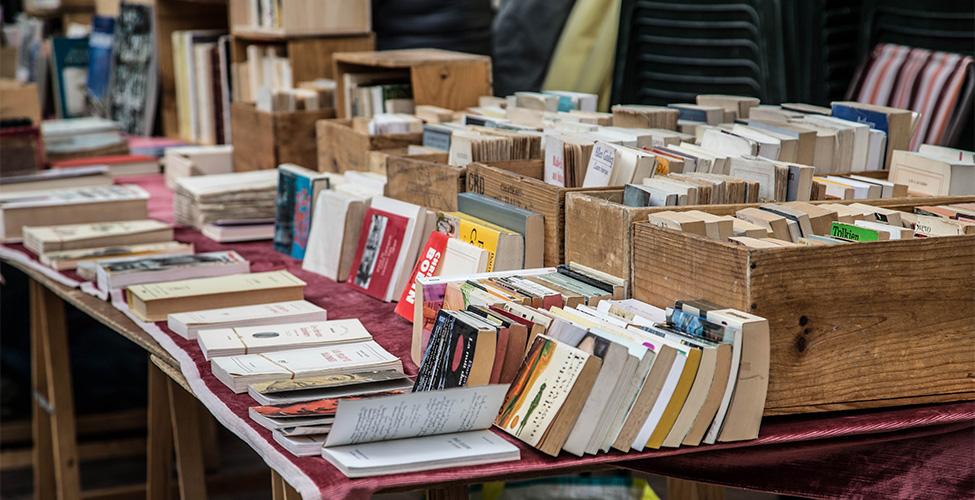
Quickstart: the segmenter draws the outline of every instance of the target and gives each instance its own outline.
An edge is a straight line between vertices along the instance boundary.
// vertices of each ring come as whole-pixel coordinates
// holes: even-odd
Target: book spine
[[[290,254],[293,240],[293,227],[295,192],[297,176],[290,171],[281,169],[279,175],[276,200],[275,225],[273,244],[275,250],[285,254]]]

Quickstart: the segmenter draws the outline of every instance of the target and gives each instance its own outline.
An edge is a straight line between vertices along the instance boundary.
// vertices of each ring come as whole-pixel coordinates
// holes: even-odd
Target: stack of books
[[[975,152],[933,145],[922,144],[917,152],[895,150],[893,154],[890,169],[889,180],[907,186],[907,191],[916,195],[939,196],[975,194]]]
[[[149,195],[146,191],[136,185],[90,185],[90,186],[38,191],[17,191],[0,193],[0,239],[5,242],[16,242],[22,238],[22,231],[25,226],[44,226],[80,223],[111,222],[145,218],[148,214],[147,203]]]
[[[399,113],[414,114],[414,108],[413,95],[408,72],[390,70],[365,73],[343,73],[343,86],[346,117],[371,117],[377,114],[388,113]]]
[[[94,117],[47,120],[41,124],[41,132],[48,161],[53,162],[91,156],[122,155],[129,153],[128,144],[122,134],[120,125],[116,122],[110,120]]]
[[[95,279],[95,265],[103,261],[130,259],[184,257],[193,253],[193,246],[173,241],[173,231],[170,226],[161,222],[149,219],[128,221],[47,226],[24,226],[23,235],[25,247],[36,254],[41,263],[57,270],[78,269],[81,276],[90,279]]]
[[[253,226],[264,226],[273,231],[278,174],[274,169],[249,172],[177,178],[174,201],[174,210],[177,223],[190,225],[211,233],[218,230],[217,234],[232,234],[241,227],[251,230]]]

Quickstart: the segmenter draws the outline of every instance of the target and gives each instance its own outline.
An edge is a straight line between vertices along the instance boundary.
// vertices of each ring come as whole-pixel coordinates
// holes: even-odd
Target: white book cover
[[[213,309],[173,314],[168,316],[168,328],[187,339],[196,339],[198,331],[207,328],[218,328],[244,326],[255,326],[307,321],[325,321],[327,316],[326,310],[305,300],[299,300],[256,305]]]
[[[732,129],[732,133],[755,142],[758,146],[758,151],[756,155],[765,158],[772,160],[778,160],[781,152],[781,140],[773,136],[743,125],[735,124]]]
[[[334,447],[321,448],[322,457],[349,477],[364,477],[395,473],[415,472],[447,467],[464,466],[519,460],[520,456],[519,448],[489,430],[447,434]]]
[[[300,348],[371,340],[372,336],[356,318],[338,320],[295,323],[202,330],[198,332],[198,341],[206,359],[231,353],[248,354]]]
[[[881,186],[845,177],[827,176],[827,180],[848,186],[854,188],[855,198],[858,199],[874,199],[881,198],[883,190]]]
[[[776,165],[773,163],[763,158],[752,157],[754,158],[730,158],[730,164],[729,175],[736,178],[759,183],[759,201],[780,201],[775,199],[775,181]]]
[[[544,159],[544,181],[549,184],[557,186],[564,187],[566,182],[564,155],[564,142],[559,131],[546,131],[543,137],[542,144]]]
[[[610,179],[612,178],[616,159],[616,148],[604,141],[597,141],[594,146],[590,157],[582,187],[604,187],[610,185]]]
[[[484,386],[456,388],[436,391],[426,391],[359,399],[343,399],[339,401],[334,423],[324,446],[329,447],[460,432],[488,429],[495,421],[508,389],[508,384],[493,384]]]
[[[211,367],[216,377],[237,393],[247,392],[247,384],[285,378],[296,378],[302,376],[323,375],[343,371],[349,373],[374,370],[382,368],[401,368],[401,361],[373,341],[361,342],[314,348],[296,349],[260,354],[249,354],[215,358],[211,359]]]
[[[326,277],[335,281],[344,280],[348,276],[340,276],[341,261],[343,256],[342,252],[346,242],[350,207],[355,203],[369,204],[370,198],[346,192],[329,190],[321,193],[317,199],[304,260],[301,265],[303,269]],[[350,223],[361,225],[361,220]]]
[[[438,275],[446,277],[463,276],[474,274],[483,273],[487,271],[489,252],[486,250],[456,238],[448,238],[445,254]]]
[[[755,142],[740,136],[736,135],[714,128],[705,130],[700,143],[701,147],[710,150],[729,156],[739,156],[754,155],[758,153],[758,148]]]
[[[0,194],[0,210],[20,208],[86,204],[104,202],[110,202],[134,200],[148,200],[149,196],[148,192],[136,185],[124,184],[119,185],[89,186],[48,191],[25,191]]]

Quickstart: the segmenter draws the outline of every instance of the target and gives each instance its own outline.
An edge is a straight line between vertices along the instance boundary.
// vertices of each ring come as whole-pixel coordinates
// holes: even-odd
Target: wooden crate
[[[316,123],[317,162],[318,170],[324,172],[344,172],[348,170],[363,171],[369,170],[369,151],[393,149],[422,143],[422,133],[396,134],[376,136],[370,136],[367,131],[368,119],[358,118],[353,120],[345,119],[322,120]]]
[[[387,51],[338,53],[333,55],[336,86],[336,107],[339,117],[346,119],[343,75],[347,73],[362,73],[386,69],[398,69],[408,73],[415,105],[432,105],[454,110],[477,106],[479,97],[483,95],[492,95],[491,57],[436,49],[405,49]]]
[[[836,246],[754,249],[637,222],[633,227],[633,297],[663,308],[682,298],[701,298],[768,318],[771,331],[771,359],[766,416],[975,399],[972,357],[975,347],[975,235],[887,241]]]
[[[565,224],[565,260],[588,266],[621,278],[632,280],[631,246],[632,242],[631,224],[645,221],[650,213],[670,210],[679,211],[700,210],[718,215],[733,215],[742,208],[760,206],[760,203],[658,207],[630,207],[622,204],[623,194],[622,188],[596,191],[582,190],[566,195]],[[811,204],[832,203],[846,204],[855,203],[864,203],[884,208],[901,209],[909,208],[919,203],[932,205],[956,202],[966,198],[896,198],[872,200],[836,200],[812,201]]]
[[[234,34],[232,38],[231,59],[233,63],[242,63],[246,61],[246,46],[254,45],[281,47],[277,52],[286,54],[292,69],[292,81],[296,83],[322,78],[333,79],[333,54],[340,52],[373,50],[375,46],[375,34],[369,33],[307,37],[293,37],[283,38],[250,33]]]
[[[467,191],[483,194],[507,203],[530,210],[544,216],[545,250],[544,262],[546,266],[554,266],[563,263],[564,247],[565,203],[566,194],[591,188],[567,188],[551,185],[543,182],[544,160],[518,160],[518,161],[494,163],[490,165],[475,163],[468,166],[467,173]],[[612,188],[598,188],[594,191],[607,190]]]
[[[447,164],[447,153],[439,154],[407,157],[393,155],[386,158],[387,183],[385,190],[385,196],[415,204],[437,211],[457,211],[457,194],[466,191],[466,167],[458,167]]]
[[[229,0],[229,22],[232,33],[236,35],[281,37],[366,33],[371,32],[371,2],[367,0],[288,0],[280,2],[280,27],[262,27],[250,18],[249,7],[250,0]]]
[[[238,171],[244,171],[275,168],[282,163],[292,163],[311,168],[316,164],[317,156],[315,137],[315,124],[318,120],[334,117],[334,110],[283,112],[270,113],[256,110],[253,105],[245,103],[233,103],[231,110],[234,169]]]

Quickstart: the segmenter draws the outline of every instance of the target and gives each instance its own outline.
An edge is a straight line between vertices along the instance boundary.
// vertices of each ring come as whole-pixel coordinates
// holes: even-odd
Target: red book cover
[[[408,221],[406,217],[370,208],[364,218],[359,240],[348,282],[368,295],[386,301],[387,290],[396,279],[393,275],[402,246]]]
[[[420,256],[400,297],[399,302],[395,310],[396,314],[411,322],[413,321],[416,296],[415,279],[420,276],[428,277],[438,275],[449,236],[443,232],[432,231]]]
[[[117,165],[150,162],[158,162],[157,158],[151,156],[141,155],[111,155],[107,156],[101,156],[80,158],[53,162],[51,166],[54,168],[64,168],[103,165]]]

